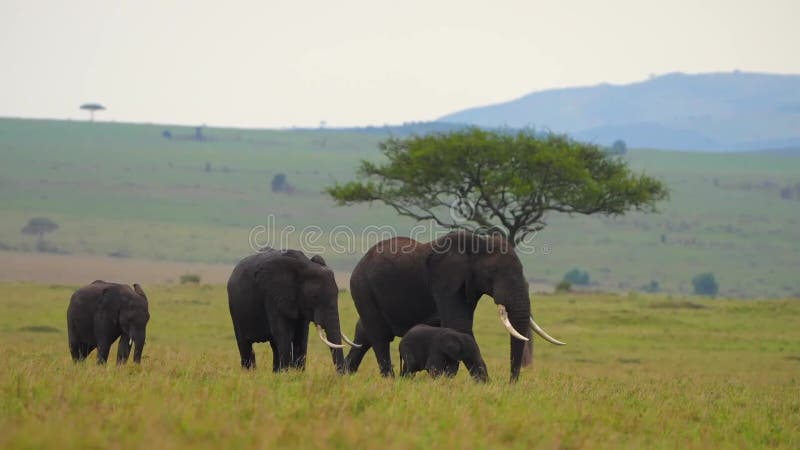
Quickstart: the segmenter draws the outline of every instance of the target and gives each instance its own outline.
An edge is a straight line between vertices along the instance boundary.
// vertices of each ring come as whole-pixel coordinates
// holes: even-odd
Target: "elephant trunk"
[[[510,335],[510,360],[511,372],[510,379],[513,383],[518,379],[523,359],[525,343],[530,341],[530,301],[526,282],[523,280],[500,285],[497,294],[496,301],[500,318]]]
[[[330,348],[333,362],[337,372],[341,374],[346,373],[346,364],[345,364],[340,326],[338,311],[335,310],[331,311],[317,311],[315,322],[324,332],[325,336],[320,335]]]
[[[142,329],[134,332],[130,335],[134,345],[134,350],[133,361],[138,364],[141,362],[142,353],[146,338],[146,330]]]
[[[528,326],[529,315],[526,311],[521,313],[509,313],[509,320],[511,325],[529,340],[522,340],[510,335],[510,359],[511,373],[510,380],[513,382],[517,380],[519,376],[520,370],[523,360],[523,354],[526,343],[531,346],[531,353],[533,350],[533,342],[530,338],[530,330]]]

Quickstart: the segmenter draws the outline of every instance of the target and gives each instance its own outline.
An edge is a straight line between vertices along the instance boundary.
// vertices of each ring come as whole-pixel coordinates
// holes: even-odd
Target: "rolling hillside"
[[[517,127],[531,126],[567,133],[577,138],[607,145],[616,139],[623,139],[633,148],[730,151],[775,148],[800,147],[800,75],[781,75],[733,72],[690,75],[677,73],[654,77],[645,81],[624,85],[601,85],[534,92],[512,101],[469,109],[440,117],[440,121],[494,127],[500,126]]]
[[[321,190],[332,182],[350,179],[359,158],[379,158],[376,146],[382,136],[378,133],[217,129],[204,129],[204,141],[192,140],[193,128],[153,125],[0,119],[0,250],[36,252],[37,238],[19,232],[32,217],[48,217],[60,225],[57,231],[46,235],[43,251],[141,260],[184,261],[230,265],[251,251],[250,241],[254,227],[269,225],[276,233],[270,242],[264,234],[256,236],[259,242],[298,247],[304,235],[306,245],[316,246],[337,271],[348,272],[377,236],[364,233],[370,225],[391,225],[399,236],[411,234],[414,223],[379,205],[342,208],[334,206]],[[632,214],[621,218],[549,216],[548,227],[534,238],[534,252],[521,255],[530,281],[543,289],[558,282],[574,266],[590,272],[590,289],[635,291],[655,281],[664,293],[691,293],[691,278],[701,272],[714,272],[720,285],[720,294],[733,297],[800,296],[800,285],[795,268],[800,267],[800,204],[794,190],[800,181],[800,158],[778,154],[751,153],[725,154],[632,150],[627,156],[632,166],[665,180],[672,189],[671,199],[657,215]],[[292,194],[271,192],[271,180],[282,172],[294,189]],[[320,236],[312,242],[301,231],[304,227]],[[173,138],[162,137],[167,129]]]

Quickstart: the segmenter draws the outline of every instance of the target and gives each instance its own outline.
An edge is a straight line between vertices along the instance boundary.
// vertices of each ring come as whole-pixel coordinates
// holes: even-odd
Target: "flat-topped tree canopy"
[[[80,106],[81,111],[82,110],[88,110],[90,113],[90,119],[93,121],[95,111],[101,111],[106,109],[103,105],[96,103],[85,103]]]
[[[605,153],[599,146],[574,140],[565,135],[549,133],[535,133],[531,128],[519,131],[474,128],[402,138],[390,138],[380,143],[383,161],[363,160],[357,170],[358,180],[330,185],[325,191],[340,205],[378,201],[394,208],[399,214],[418,220],[431,220],[445,228],[498,232],[514,244],[545,227],[547,214],[555,213],[618,216],[630,211],[654,212],[657,203],[668,198],[669,188],[659,180],[632,170],[625,159]]]

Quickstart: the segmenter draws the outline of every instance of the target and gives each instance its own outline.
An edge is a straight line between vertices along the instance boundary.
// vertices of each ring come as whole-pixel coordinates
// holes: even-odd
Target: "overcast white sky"
[[[0,116],[64,118],[85,118],[77,106],[90,101],[106,104],[108,110],[97,117],[102,120],[269,127],[316,125],[323,119],[330,125],[360,125],[429,120],[463,108],[508,100],[535,90],[603,82],[624,83],[667,72],[746,71],[800,73],[800,0],[540,1],[320,1],[316,2],[218,1],[74,1],[0,0]]]

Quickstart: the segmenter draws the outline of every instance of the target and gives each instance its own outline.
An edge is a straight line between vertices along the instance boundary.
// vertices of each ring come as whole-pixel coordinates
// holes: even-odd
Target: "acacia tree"
[[[620,215],[632,210],[648,212],[656,211],[656,203],[668,197],[668,189],[663,183],[647,175],[634,173],[623,159],[607,155],[599,146],[575,141],[564,135],[552,134],[536,134],[532,129],[515,132],[468,128],[454,132],[388,139],[378,145],[387,161],[380,163],[362,160],[358,169],[359,180],[331,186],[325,190],[340,205],[379,201],[394,208],[398,214],[420,220],[432,220],[443,227],[482,232],[498,232],[516,245],[527,236],[544,228],[548,213]]]
[[[106,109],[103,105],[95,103],[87,103],[80,106],[81,111],[82,110],[86,110],[90,112],[90,121],[94,122],[94,113],[97,111],[101,111]]]
[[[58,229],[59,225],[50,219],[42,217],[36,217],[30,219],[28,223],[19,231],[24,234],[39,236],[38,237],[39,242],[42,242],[45,234],[52,232]]]
[[[548,213],[621,215],[630,210],[649,212],[655,211],[657,202],[668,198],[668,189],[663,183],[649,176],[634,173],[623,159],[605,153],[599,146],[575,141],[566,136],[551,133],[540,135],[531,130],[512,132],[469,128],[452,132],[390,139],[378,144],[387,161],[380,163],[362,160],[358,169],[359,180],[331,186],[325,190],[340,205],[379,201],[394,208],[398,214],[420,220],[432,220],[443,227],[501,234],[510,242],[518,244],[527,236],[544,228]],[[526,343],[523,359],[525,367],[532,362],[532,347]]]

